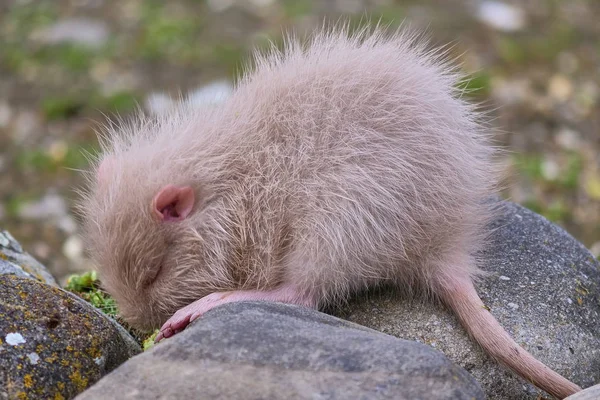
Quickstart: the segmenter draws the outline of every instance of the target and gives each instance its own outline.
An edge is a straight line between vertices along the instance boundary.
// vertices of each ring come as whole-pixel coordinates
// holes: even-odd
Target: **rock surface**
[[[562,229],[536,214],[514,203],[505,203],[504,216],[495,222],[491,243],[482,254],[482,269],[490,273],[478,286],[480,297],[499,321],[524,348],[553,369],[585,388],[600,382],[600,266],[589,251]],[[452,360],[473,374],[483,387],[489,399],[536,399],[540,391],[516,377],[489,358],[468,337],[453,315],[442,307],[422,302],[398,299],[393,290],[366,293],[354,299],[349,305],[334,312],[338,316],[400,338],[419,341],[442,351]]]
[[[6,232],[0,232],[0,399],[25,399],[42,398],[65,399],[73,397],[130,357],[140,352],[140,347],[120,325],[78,297],[57,287],[56,283],[43,266],[22,250],[19,244]]]
[[[45,267],[23,250],[21,246],[12,236],[8,231],[0,230],[0,275],[7,274],[11,274],[27,278],[32,278],[50,285],[58,286],[52,275],[46,271]]]
[[[277,303],[232,303],[213,309],[181,333],[160,343],[151,350],[128,361],[76,398],[82,400],[113,398],[142,399],[152,398],[177,399],[431,399],[482,399],[484,394],[470,375],[427,346],[394,338],[309,309]]]
[[[583,390],[582,391],[568,397],[564,400],[596,400],[600,399],[600,384],[593,386]]]

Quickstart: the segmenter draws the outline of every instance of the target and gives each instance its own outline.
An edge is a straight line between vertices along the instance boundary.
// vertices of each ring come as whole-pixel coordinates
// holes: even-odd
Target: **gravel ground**
[[[414,27],[427,29],[433,44],[453,43],[450,53],[472,78],[466,86],[472,99],[481,103],[493,119],[492,125],[499,142],[509,150],[507,166],[509,174],[505,196],[555,221],[600,256],[600,51],[600,2],[593,0],[566,1],[534,0],[505,2],[456,0],[398,1],[221,0],[160,2],[133,0],[111,1],[96,0],[48,1],[0,1],[0,219],[0,226],[9,231],[62,281],[70,273],[91,268],[78,237],[78,224],[72,208],[76,188],[83,183],[76,169],[86,168],[86,160],[82,152],[98,149],[94,130],[118,116],[128,116],[138,104],[150,113],[168,105],[170,96],[194,95],[201,99],[208,91],[227,90],[251,48],[265,46],[270,39],[280,43],[282,27],[293,27],[301,34],[319,25],[323,17],[349,16],[357,27],[366,14],[396,26],[404,20]]]

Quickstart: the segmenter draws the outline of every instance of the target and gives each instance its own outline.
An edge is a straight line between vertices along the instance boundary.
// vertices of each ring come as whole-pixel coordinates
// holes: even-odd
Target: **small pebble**
[[[70,260],[77,260],[81,258],[83,254],[83,242],[79,237],[75,236],[70,236],[65,242],[62,249],[65,256]]]
[[[502,31],[511,32],[521,30],[525,25],[525,16],[523,11],[521,8],[498,1],[483,1],[480,5],[477,14],[478,19],[492,28]]]
[[[2,128],[6,127],[9,123],[11,119],[13,113],[11,108],[9,104],[5,101],[0,101],[0,128]]]
[[[28,357],[31,364],[36,365],[40,359],[39,355],[37,353],[31,352],[33,353],[30,353],[26,356]]]
[[[216,81],[201,87],[193,91],[188,95],[188,99],[194,106],[201,107],[209,105],[215,105],[221,103],[229,97],[232,92],[232,85],[227,81]]]
[[[499,279],[507,281],[511,279],[510,278],[506,276],[502,275],[499,277]]]
[[[564,102],[568,100],[571,96],[573,92],[573,85],[571,81],[563,75],[557,74],[552,77],[549,82],[548,87],[548,95],[557,101]]]
[[[109,32],[106,23],[102,21],[89,18],[72,18],[60,21],[36,33],[35,37],[45,43],[53,44],[58,43],[73,43],[90,47],[97,48],[103,45],[108,38]]]
[[[171,109],[175,104],[173,100],[167,95],[163,93],[152,93],[147,96],[145,103],[145,108],[151,113],[155,115],[159,115]]]
[[[15,346],[26,343],[26,342],[22,335],[18,333],[8,333],[5,338],[5,342],[10,345]]]
[[[548,158],[543,161],[541,167],[541,172],[543,177],[547,180],[551,181],[556,180],[559,176],[560,172],[560,168],[557,162],[554,160]]]
[[[580,142],[581,138],[579,132],[566,127],[561,127],[555,135],[555,139],[558,145],[567,150],[575,150],[579,149],[581,145]]]
[[[34,202],[25,203],[19,210],[19,217],[32,220],[38,220],[67,215],[68,210],[65,200],[57,194],[49,193],[39,200]]]

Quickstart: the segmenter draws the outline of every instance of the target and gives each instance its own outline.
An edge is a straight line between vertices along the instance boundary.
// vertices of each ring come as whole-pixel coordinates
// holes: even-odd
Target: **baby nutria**
[[[480,300],[472,281],[480,273],[474,255],[484,242],[486,224],[494,215],[494,206],[488,201],[497,191],[499,173],[496,152],[474,106],[460,99],[459,74],[444,61],[442,53],[429,51],[417,36],[404,30],[389,34],[380,28],[349,34],[347,28],[321,29],[305,42],[289,37],[283,51],[275,49],[254,58],[256,66],[239,80],[232,96],[218,106],[199,108],[186,104],[155,118],[143,117],[103,137],[103,153],[90,175],[90,187],[80,205],[88,248],[99,269],[105,289],[115,298],[123,317],[136,328],[151,329],[162,326],[157,341],[176,334],[209,309],[228,302],[248,300],[278,301],[317,308],[341,301],[357,291],[387,282],[408,293],[423,293],[446,304],[485,351],[525,379],[561,399],[581,389],[544,365],[513,341]]]

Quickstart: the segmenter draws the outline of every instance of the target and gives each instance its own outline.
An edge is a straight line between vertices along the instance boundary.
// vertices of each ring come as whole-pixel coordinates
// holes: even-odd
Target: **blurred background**
[[[503,195],[557,222],[599,256],[600,252],[600,26],[600,0],[529,0],[525,1],[439,0],[398,1],[388,0],[220,0],[190,1],[94,0],[0,1],[0,229],[8,230],[62,282],[69,273],[91,269],[78,235],[78,221],[72,209],[76,189],[84,183],[76,170],[87,167],[82,150],[94,152],[97,148],[95,129],[118,116],[128,116],[138,104],[151,114],[170,107],[170,96],[191,96],[200,100],[216,93],[226,94],[242,63],[253,48],[266,46],[269,40],[279,43],[284,29],[293,28],[302,34],[320,25],[325,16],[335,19],[343,15],[359,26],[366,13],[370,18],[397,26],[404,20],[414,27],[428,30],[434,45],[454,44],[450,55],[457,58],[470,79],[466,86],[473,101],[482,102],[490,113],[495,136],[509,151],[510,180]]]

